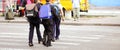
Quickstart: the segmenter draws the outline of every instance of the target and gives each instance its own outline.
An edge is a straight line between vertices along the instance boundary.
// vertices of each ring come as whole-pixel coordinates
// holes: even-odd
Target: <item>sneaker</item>
[[[59,38],[54,38],[57,40],[59,40]]]
[[[35,46],[32,44],[34,43],[29,43],[29,45],[28,43],[29,47]]]

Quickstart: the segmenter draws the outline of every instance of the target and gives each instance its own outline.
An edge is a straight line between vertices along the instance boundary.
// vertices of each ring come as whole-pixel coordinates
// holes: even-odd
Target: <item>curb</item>
[[[94,26],[120,26],[120,24],[108,24],[96,23],[88,23],[90,24],[86,23],[60,23],[63,25],[74,25],[78,26],[81,25]]]
[[[5,21],[0,21],[0,23],[29,23],[26,21],[12,21],[9,20]]]
[[[61,25],[74,25],[78,26],[82,25],[95,26],[120,26],[120,24],[110,24],[98,23],[70,23],[62,22]],[[5,21],[0,21],[0,23],[29,23],[26,21],[12,21],[9,20]]]

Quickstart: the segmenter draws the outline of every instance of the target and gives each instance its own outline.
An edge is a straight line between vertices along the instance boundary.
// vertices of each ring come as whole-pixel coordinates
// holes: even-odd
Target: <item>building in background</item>
[[[120,6],[120,0],[89,0],[89,3],[95,6],[104,7],[109,7]]]
[[[120,0],[89,0],[90,8],[93,9],[109,9],[107,10],[112,9],[120,9]]]

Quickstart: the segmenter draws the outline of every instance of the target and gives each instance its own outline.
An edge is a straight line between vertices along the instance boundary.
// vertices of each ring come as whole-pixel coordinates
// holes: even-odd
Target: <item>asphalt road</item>
[[[67,25],[61,25],[61,34],[60,39],[55,42],[53,42],[51,47],[46,47],[41,44],[38,44],[37,41],[36,33],[34,36],[34,47],[29,47],[28,44],[28,35],[29,27],[27,23],[0,23],[0,50],[120,50],[120,27],[118,26],[87,26],[83,25],[79,26]],[[42,34],[43,34],[43,30],[44,30],[43,26],[41,24],[41,29],[40,29]]]

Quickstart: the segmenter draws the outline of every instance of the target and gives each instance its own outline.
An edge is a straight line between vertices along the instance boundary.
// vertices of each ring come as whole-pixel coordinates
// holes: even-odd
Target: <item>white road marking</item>
[[[71,38],[73,39],[64,38],[60,40],[65,41],[77,42],[91,42],[93,40],[91,40],[87,39],[89,40],[85,39],[75,39]]]
[[[28,44],[26,43],[27,44],[23,43],[14,43],[4,42],[0,42],[0,45],[4,45],[8,46],[6,45],[15,46],[24,46]]]
[[[65,42],[55,42],[52,44],[58,44],[69,45],[76,45],[74,46],[79,45],[81,45],[79,43],[75,43]]]
[[[61,38],[66,38],[75,39],[73,38],[78,39],[94,39],[92,40],[96,39],[100,39],[105,36],[101,35],[96,35],[84,36],[70,36],[66,35],[68,36],[61,36]]]
[[[0,34],[9,35],[7,34],[16,35],[28,35],[30,33],[0,33]]]
[[[97,39],[100,39],[103,37],[103,35],[89,35],[89,36],[83,36],[81,37],[81,36],[70,36],[70,35],[64,35],[60,37],[60,40],[59,40],[55,42],[53,44],[62,44],[62,45],[74,45],[74,46],[80,45],[80,43],[79,42],[90,42]],[[0,41],[2,41],[2,43],[0,43],[0,44],[6,44],[7,43],[7,40],[9,42],[10,41],[11,42],[11,41],[14,41],[14,42],[24,42],[28,40],[28,34],[27,33],[0,33]],[[22,45],[22,44],[16,43],[14,44],[14,43],[11,43],[9,45]],[[37,42],[37,38],[35,34],[34,37],[36,37],[36,38],[34,39],[35,42]],[[1,38],[6,38],[6,39],[1,39]],[[19,40],[19,38],[22,38]],[[22,41],[21,39],[23,39]],[[4,42],[5,40],[6,42]],[[8,38],[8,39],[7,39]]]
[[[30,50],[28,49],[23,49],[11,48],[0,48],[0,50]]]

